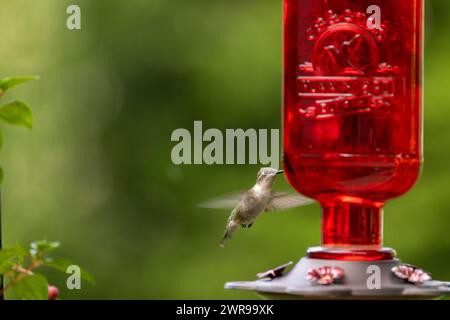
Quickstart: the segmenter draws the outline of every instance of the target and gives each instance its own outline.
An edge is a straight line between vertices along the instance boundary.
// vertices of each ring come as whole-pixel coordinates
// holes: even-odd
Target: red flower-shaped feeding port
[[[307,280],[314,282],[320,285],[330,285],[343,278],[345,274],[343,269],[336,267],[327,266],[323,266],[315,269],[310,269],[308,272],[307,276]]]
[[[421,284],[432,279],[429,273],[423,270],[412,265],[400,265],[391,269],[392,273],[398,278],[406,281],[413,284]]]

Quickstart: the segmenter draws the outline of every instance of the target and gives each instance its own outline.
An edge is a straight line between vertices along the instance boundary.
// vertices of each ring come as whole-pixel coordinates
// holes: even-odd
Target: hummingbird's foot
[[[253,223],[248,225],[247,224],[247,228],[251,228],[253,225]]]

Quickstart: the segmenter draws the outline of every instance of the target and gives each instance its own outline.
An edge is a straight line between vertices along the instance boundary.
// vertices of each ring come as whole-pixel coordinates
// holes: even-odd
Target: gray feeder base
[[[231,289],[255,291],[266,298],[297,299],[411,299],[430,299],[445,296],[450,296],[450,282],[434,281],[428,281],[421,284],[411,284],[392,275],[391,269],[401,263],[398,259],[379,261],[359,262],[302,258],[291,271],[280,277],[273,279],[244,282],[229,282],[225,284],[225,289]],[[306,279],[308,270],[325,266],[338,267],[344,269],[345,277],[332,285],[319,285]],[[366,282],[371,275],[367,270],[369,266],[379,266],[381,273],[381,284],[380,289],[369,289]]]

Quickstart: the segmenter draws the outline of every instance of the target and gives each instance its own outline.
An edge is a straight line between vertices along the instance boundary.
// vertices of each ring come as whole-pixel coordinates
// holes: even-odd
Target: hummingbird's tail
[[[226,243],[231,239],[234,232],[238,229],[239,225],[233,221],[232,221],[228,224],[223,237],[220,243],[220,247],[224,248]]]

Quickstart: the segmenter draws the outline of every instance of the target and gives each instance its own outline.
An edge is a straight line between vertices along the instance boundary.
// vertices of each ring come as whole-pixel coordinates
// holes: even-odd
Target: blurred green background
[[[319,244],[319,209],[317,205],[261,218],[251,232],[239,232],[225,250],[218,247],[228,212],[199,209],[195,206],[200,201],[251,185],[259,166],[173,166],[170,157],[172,131],[177,128],[192,128],[194,120],[203,120],[204,128],[279,128],[281,92],[281,0],[136,0],[130,1],[108,0],[3,0],[0,13],[0,75],[40,74],[41,80],[9,92],[6,99],[21,98],[31,103],[37,122],[33,132],[14,128],[4,128],[5,143],[0,160],[6,172],[3,188],[4,241],[10,244],[44,238],[62,241],[61,254],[79,262],[97,277],[97,287],[84,286],[81,291],[65,291],[65,277],[50,273],[54,283],[62,287],[62,298],[140,298],[255,298],[252,293],[229,292],[222,289],[225,281],[254,279],[255,273],[302,256],[308,246]],[[411,192],[387,205],[385,220],[385,244],[396,248],[402,259],[430,270],[435,278],[450,279],[450,126],[450,55],[450,0],[428,0],[425,102],[425,165],[421,180]],[[79,4],[82,10],[82,31],[67,31],[65,24],[68,4]],[[286,182],[278,180],[277,189],[290,189]]]

